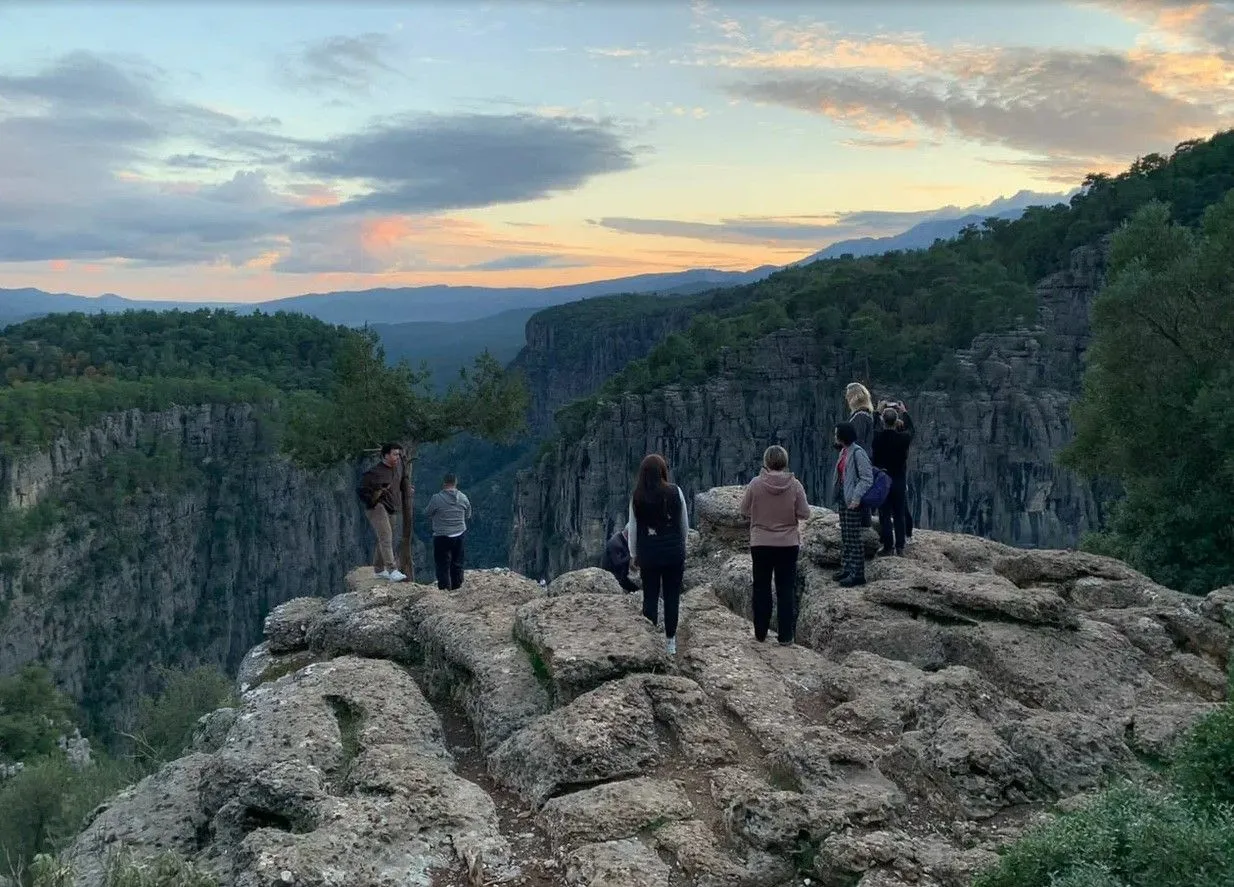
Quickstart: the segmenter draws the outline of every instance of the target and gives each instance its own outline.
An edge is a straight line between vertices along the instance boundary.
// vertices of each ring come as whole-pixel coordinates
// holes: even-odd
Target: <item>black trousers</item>
[[[665,634],[666,638],[675,638],[678,626],[680,597],[684,575],[684,562],[666,566],[641,565],[641,572],[643,583],[643,614],[654,625],[658,624],[659,601],[662,595],[664,604]]]
[[[854,510],[841,506],[839,513],[842,544],[842,569],[849,577],[863,581],[865,576],[865,568],[862,518],[868,509],[861,508]]]
[[[462,587],[464,571],[465,534],[456,537],[442,536],[434,536],[433,543],[436,573],[438,588],[442,590],[454,590]]]
[[[886,500],[879,509],[880,517],[880,532],[883,549],[900,551],[904,548],[906,535],[908,531],[907,518],[907,478],[893,476],[891,486]]]
[[[796,607],[796,581],[799,546],[752,546],[750,550],[753,563],[753,618],[756,638],[761,641],[765,639],[769,630],[772,607],[772,584],[774,579],[777,619],[778,641],[789,642],[794,638]]]

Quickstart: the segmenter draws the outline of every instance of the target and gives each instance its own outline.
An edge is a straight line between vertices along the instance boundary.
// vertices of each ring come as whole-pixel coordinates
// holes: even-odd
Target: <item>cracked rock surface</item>
[[[735,488],[713,490],[698,504],[701,534],[691,545],[677,656],[666,657],[661,635],[642,618],[637,597],[616,593],[599,570],[561,576],[547,589],[510,571],[475,571],[457,592],[376,580],[368,568],[354,570],[338,597],[292,600],[268,615],[265,638],[240,668],[241,704],[201,720],[193,752],[107,802],[66,854],[84,887],[102,885],[101,859],[121,844],[141,856],[174,848],[215,873],[225,886],[462,887],[475,884],[691,887],[786,887],[800,884],[961,887],[1050,805],[1089,794],[1113,776],[1137,773],[1143,756],[1158,757],[1221,699],[1234,619],[1234,590],[1193,599],[1162,587],[1117,561],[1068,551],[1020,551],[975,537],[919,531],[903,557],[872,560],[864,587],[842,590],[829,578],[839,542],[834,512],[816,508],[804,524],[796,645],[755,642],[750,622],[749,556]]]

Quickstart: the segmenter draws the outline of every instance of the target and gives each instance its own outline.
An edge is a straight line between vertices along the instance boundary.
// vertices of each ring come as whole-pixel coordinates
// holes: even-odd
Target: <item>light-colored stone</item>
[[[588,567],[560,575],[547,586],[548,597],[557,597],[578,594],[605,594],[620,595],[625,593],[612,573],[597,567]]]

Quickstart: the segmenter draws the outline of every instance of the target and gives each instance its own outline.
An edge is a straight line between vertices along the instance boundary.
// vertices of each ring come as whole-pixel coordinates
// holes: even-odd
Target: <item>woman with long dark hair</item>
[[[640,570],[643,581],[643,614],[653,625],[658,624],[658,612],[661,595],[664,602],[666,648],[668,655],[675,655],[680,596],[685,566],[688,517],[686,501],[681,489],[670,482],[667,461],[660,454],[650,454],[643,459],[638,471],[630,503],[627,528],[631,559]]]

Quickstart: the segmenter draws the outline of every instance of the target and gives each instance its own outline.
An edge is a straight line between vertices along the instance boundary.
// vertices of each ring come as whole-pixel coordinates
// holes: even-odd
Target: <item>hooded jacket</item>
[[[750,519],[750,547],[768,546],[787,547],[800,546],[799,522],[809,517],[810,513],[808,501],[803,486],[791,473],[784,471],[771,471],[765,468],[747,485],[740,507],[741,513]]]
[[[434,536],[456,537],[462,535],[467,529],[466,521],[471,518],[471,506],[467,496],[456,488],[439,490],[429,501],[426,512],[432,523],[432,532]]]

